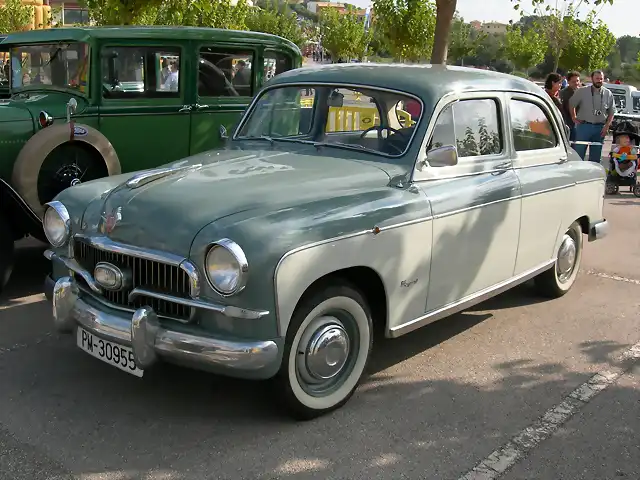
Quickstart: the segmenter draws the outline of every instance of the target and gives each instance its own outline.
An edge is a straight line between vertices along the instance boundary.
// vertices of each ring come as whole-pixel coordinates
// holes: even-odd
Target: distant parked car
[[[579,273],[584,239],[595,240],[607,235],[608,223],[603,217],[604,168],[581,160],[569,144],[562,118],[545,93],[528,80],[487,71],[454,67],[365,64],[341,64],[292,70],[276,77],[258,93],[224,149],[206,152],[154,169],[96,180],[63,191],[47,206],[44,221],[53,273],[46,283],[46,294],[53,299],[54,323],[59,331],[73,333],[79,348],[109,364],[139,377],[161,360],[247,379],[272,379],[281,402],[297,418],[311,418],[340,407],[350,398],[362,377],[372,349],[375,327],[394,338],[471,306],[532,278],[542,294],[557,298],[569,292]],[[411,116],[403,109],[413,101]]]
[[[219,146],[265,80],[265,73],[272,75],[301,66],[301,55],[298,47],[284,38],[260,33],[189,27],[139,27],[94,27],[46,29],[10,34],[0,45],[0,51],[10,52],[12,68],[11,98],[0,105],[0,138],[2,149],[0,160],[0,291],[4,285],[11,265],[14,241],[28,235],[44,239],[41,221],[46,204],[64,189],[92,179],[154,167]],[[8,80],[0,84],[0,95],[8,93]]]

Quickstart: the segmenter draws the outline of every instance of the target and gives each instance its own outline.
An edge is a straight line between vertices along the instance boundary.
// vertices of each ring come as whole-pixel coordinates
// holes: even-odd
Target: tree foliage
[[[540,17],[537,26],[541,29],[548,41],[550,50],[554,58],[554,71],[557,71],[562,56],[565,50],[572,42],[573,36],[578,34],[579,26],[577,16],[581,7],[591,7],[591,13],[595,14],[593,9],[601,5],[607,4],[612,5],[615,0],[511,0],[515,10],[520,11],[522,16],[530,14]],[[529,3],[533,11],[524,13],[523,3]]]
[[[541,63],[544,59],[548,46],[542,33],[535,28],[531,28],[523,32],[520,26],[510,26],[507,30],[503,52],[505,57],[513,63],[517,69],[527,72],[531,68]]]
[[[246,19],[246,25],[249,30],[273,34],[281,36],[291,41],[300,47],[304,45],[306,38],[305,32],[298,21],[296,13],[289,9],[285,3],[278,4],[277,0],[273,0],[260,9],[250,9]]]
[[[447,60],[457,63],[467,57],[474,56],[487,35],[476,32],[469,24],[465,23],[463,18],[457,16],[453,21],[449,38]]]
[[[6,0],[5,4],[0,6],[0,34],[8,34],[13,32],[26,30],[29,29],[34,19],[34,7],[30,5],[25,5],[19,0]]]
[[[365,29],[363,21],[355,15],[354,10],[350,7],[346,13],[342,14],[335,9],[331,9],[327,8],[322,10],[320,17],[320,33],[322,46],[330,53],[333,60],[355,58],[360,59],[366,55],[368,50],[371,37],[371,33]]]
[[[428,58],[432,55],[435,27],[436,12],[434,4],[429,0],[374,0],[373,5],[375,13],[375,26],[384,38],[390,52],[397,60],[417,62]]]
[[[560,59],[560,65],[568,70],[591,71],[607,67],[607,59],[611,53],[616,44],[616,38],[602,22],[596,19],[595,11],[589,13],[584,21],[578,21],[574,19],[571,31],[571,42],[566,46]]]
[[[81,5],[85,7],[88,11],[90,20],[101,26],[108,25],[131,25],[144,23],[146,17],[158,7],[162,2],[162,0],[81,0]]]

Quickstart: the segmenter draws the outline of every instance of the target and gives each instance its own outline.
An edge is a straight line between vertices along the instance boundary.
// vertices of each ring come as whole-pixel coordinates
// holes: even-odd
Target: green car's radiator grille
[[[78,263],[93,275],[93,271],[99,262],[107,262],[116,266],[130,275],[131,281],[127,287],[119,291],[103,290],[104,299],[115,305],[128,308],[134,310],[143,306],[151,306],[158,315],[180,319],[188,319],[191,313],[191,307],[164,300],[142,296],[136,297],[130,303],[129,294],[135,288],[142,288],[159,292],[178,297],[189,298],[190,286],[189,278],[186,272],[178,267],[159,262],[117,253],[100,250],[80,240],[76,240],[74,246],[74,256]],[[82,281],[81,277],[76,275],[77,280]]]

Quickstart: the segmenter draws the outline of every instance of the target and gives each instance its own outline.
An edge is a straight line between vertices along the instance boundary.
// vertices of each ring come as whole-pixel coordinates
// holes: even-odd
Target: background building
[[[64,26],[81,25],[85,25],[89,24],[89,20],[88,11],[80,5],[77,0],[50,0],[53,16],[52,21],[54,25]]]

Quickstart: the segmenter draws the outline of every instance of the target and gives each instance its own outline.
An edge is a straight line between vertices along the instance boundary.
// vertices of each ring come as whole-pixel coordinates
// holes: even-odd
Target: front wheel
[[[275,379],[274,386],[289,414],[299,420],[309,420],[334,410],[345,404],[353,394],[366,368],[372,346],[372,317],[367,303],[359,292],[349,285],[343,283],[335,285],[326,285],[306,294],[294,313],[287,332],[282,366]]]
[[[577,277],[581,261],[583,242],[583,234],[579,222],[574,222],[564,234],[557,252],[556,261],[552,268],[535,277],[534,281],[537,289],[542,295],[552,298],[557,298],[562,296],[568,292],[574,284]]]
[[[0,214],[0,294],[8,282],[12,272],[14,259],[14,240],[11,229],[5,219]]]

